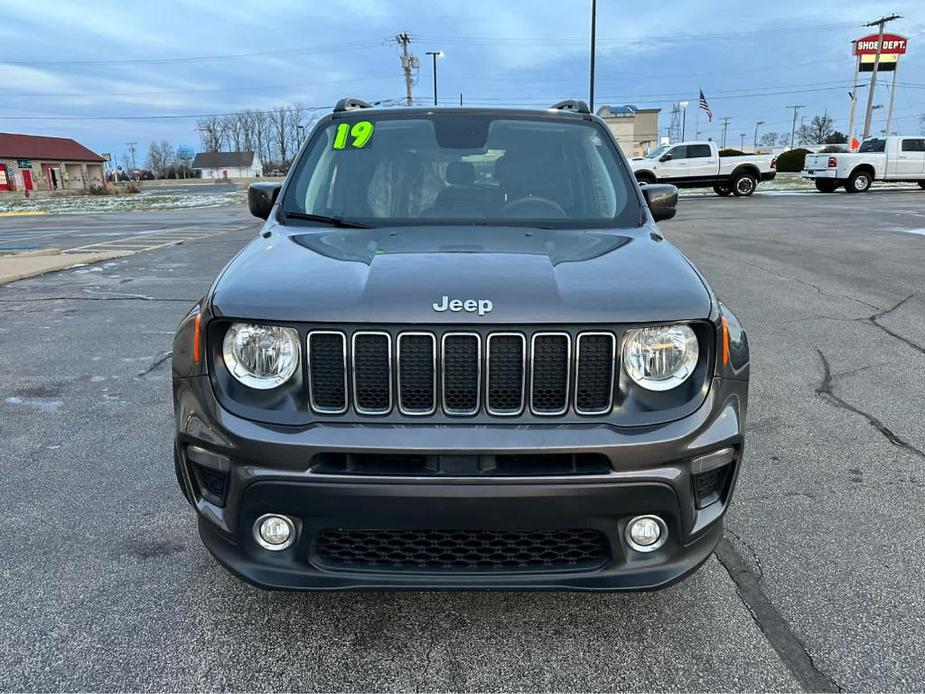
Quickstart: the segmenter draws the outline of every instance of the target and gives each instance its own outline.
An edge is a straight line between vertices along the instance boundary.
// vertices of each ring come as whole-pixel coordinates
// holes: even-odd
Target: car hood
[[[567,323],[656,322],[708,317],[712,308],[712,295],[685,257],[651,227],[628,230],[548,230],[507,227],[450,226],[359,229],[274,227],[253,241],[232,260],[216,284],[210,300],[213,314],[237,318],[289,321],[356,323]],[[436,311],[445,298],[491,302],[491,312]]]

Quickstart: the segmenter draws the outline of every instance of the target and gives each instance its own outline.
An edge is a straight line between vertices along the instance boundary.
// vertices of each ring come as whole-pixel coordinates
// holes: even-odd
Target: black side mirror
[[[247,193],[249,211],[254,216],[266,220],[269,216],[279,194],[282,184],[277,182],[259,182],[248,185],[248,195]]]
[[[663,155],[662,155],[659,160],[661,162],[666,162],[672,159],[672,155],[671,153],[667,153]]]
[[[650,210],[656,222],[673,218],[676,214],[676,207],[678,199],[678,190],[674,185],[666,184],[649,184],[641,187],[642,192]]]

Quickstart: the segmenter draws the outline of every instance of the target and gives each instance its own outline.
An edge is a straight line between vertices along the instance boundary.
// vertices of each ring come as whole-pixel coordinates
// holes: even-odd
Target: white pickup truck
[[[806,156],[802,175],[803,179],[813,179],[819,192],[830,193],[842,185],[848,193],[866,192],[874,180],[916,182],[925,189],[925,136],[890,136],[882,138],[872,138],[862,141],[857,153],[820,153]]]
[[[720,196],[727,196],[731,193],[737,196],[750,196],[755,190],[759,182],[771,180],[776,176],[776,158],[769,155],[721,156],[714,141],[691,141],[659,146],[643,157],[631,159],[630,164],[639,183],[669,183],[681,188],[710,187]]]

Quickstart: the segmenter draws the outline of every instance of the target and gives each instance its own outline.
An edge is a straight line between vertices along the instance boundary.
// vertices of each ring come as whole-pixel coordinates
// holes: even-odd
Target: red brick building
[[[72,139],[67,138],[0,133],[0,192],[13,190],[26,191],[83,190],[95,185],[106,185],[103,158]]]

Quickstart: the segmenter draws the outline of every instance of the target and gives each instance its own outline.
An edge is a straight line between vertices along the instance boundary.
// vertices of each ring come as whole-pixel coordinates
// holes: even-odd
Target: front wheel
[[[719,196],[724,197],[729,196],[732,192],[731,188],[726,184],[717,184],[713,186],[713,191]]]
[[[757,180],[754,175],[747,173],[743,173],[736,176],[732,182],[732,190],[735,196],[740,197],[746,197],[753,194],[757,186]]]
[[[833,193],[838,186],[837,182],[833,179],[815,179],[815,186],[818,191],[824,193]]]
[[[845,186],[846,192],[853,193],[865,192],[869,190],[872,182],[872,176],[866,171],[856,171],[847,179]]]

